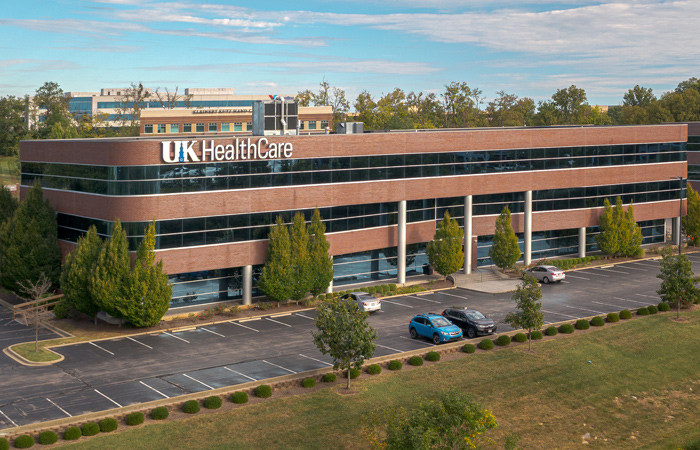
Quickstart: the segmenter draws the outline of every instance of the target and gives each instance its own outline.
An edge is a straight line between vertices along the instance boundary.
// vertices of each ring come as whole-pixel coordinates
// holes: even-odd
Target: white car
[[[376,311],[381,310],[381,301],[377,299],[368,293],[364,292],[354,292],[343,295],[341,298],[342,300],[350,299],[354,300],[357,304],[359,310],[372,313]]]
[[[550,265],[539,265],[529,269],[523,271],[523,275],[528,274],[534,277],[538,280],[545,284],[556,281],[556,282],[560,282],[565,279],[565,275],[564,271],[554,266]]]

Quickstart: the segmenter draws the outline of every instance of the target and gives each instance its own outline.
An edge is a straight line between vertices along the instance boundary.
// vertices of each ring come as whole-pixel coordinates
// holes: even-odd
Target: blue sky
[[[619,104],[625,91],[637,84],[653,88],[656,95],[674,89],[678,82],[700,74],[700,1],[625,0],[609,1],[575,0],[373,0],[266,1],[54,0],[3,1],[0,16],[0,96],[31,94],[46,81],[57,81],[65,91],[96,91],[104,87],[121,87],[140,81],[149,87],[233,87],[237,94],[292,94],[307,88],[315,90],[322,79],[345,90],[351,103],[363,89],[377,97],[398,87],[406,91],[443,93],[445,83],[463,81],[482,90],[488,102],[500,90],[541,100],[549,98],[556,90],[574,84],[586,90],[590,104]]]

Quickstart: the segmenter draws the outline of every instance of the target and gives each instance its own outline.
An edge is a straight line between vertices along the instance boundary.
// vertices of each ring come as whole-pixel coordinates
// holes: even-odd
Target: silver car
[[[341,298],[342,300],[350,299],[354,300],[357,304],[359,310],[372,313],[376,311],[381,310],[381,301],[377,299],[368,293],[364,292],[354,292],[343,295]]]
[[[564,271],[554,266],[550,265],[539,265],[529,269],[523,271],[523,275],[528,274],[545,284],[556,281],[556,282],[560,282],[565,279],[565,275]]]

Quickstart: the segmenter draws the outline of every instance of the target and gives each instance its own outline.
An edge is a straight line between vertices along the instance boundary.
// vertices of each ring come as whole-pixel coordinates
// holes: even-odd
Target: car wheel
[[[543,279],[543,283],[545,284],[549,284],[550,281],[548,277],[545,276]]]
[[[410,330],[410,334],[411,338],[416,339],[418,336],[417,332],[415,328],[411,328]]]
[[[467,330],[467,337],[470,339],[474,338],[476,335],[476,331],[473,327],[469,327]]]
[[[441,341],[439,334],[435,333],[433,336],[433,343],[437,344],[436,345],[440,343]]]

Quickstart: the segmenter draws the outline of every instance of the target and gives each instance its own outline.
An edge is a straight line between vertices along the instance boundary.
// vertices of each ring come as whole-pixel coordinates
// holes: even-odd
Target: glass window
[[[246,125],[246,131],[251,131],[252,129],[252,122],[247,122]]]
[[[217,130],[217,123],[208,123],[208,132],[216,132]]]
[[[243,131],[242,127],[242,123],[240,122],[235,122],[234,125],[234,132],[238,132]]]
[[[230,123],[222,123],[221,126],[221,131],[224,132],[229,132],[230,130]]]
[[[179,133],[179,124],[170,124],[170,133]]]
[[[196,132],[201,133],[205,132],[204,131],[204,123],[197,123],[196,126]]]
[[[329,123],[330,122],[326,120],[322,120],[324,121],[321,121],[321,129],[324,129],[324,131],[327,127],[328,129]]]
[[[314,121],[308,121],[308,129],[311,130],[316,130],[317,128],[317,123],[314,119]]]
[[[158,124],[157,131],[157,133],[166,133],[166,124]]]
[[[305,128],[305,122],[300,120],[299,122],[300,126],[300,130],[304,130]]]
[[[150,134],[153,133],[153,124],[145,124],[144,127],[144,133]]]
[[[188,123],[184,124],[183,125],[183,131],[184,133],[188,133],[192,132],[192,124]]]

